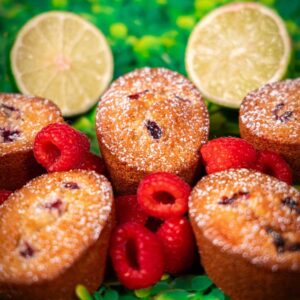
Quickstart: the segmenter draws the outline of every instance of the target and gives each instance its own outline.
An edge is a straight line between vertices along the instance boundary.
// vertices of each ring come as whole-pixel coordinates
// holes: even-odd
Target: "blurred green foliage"
[[[175,278],[169,276],[165,276],[157,283],[153,286],[146,289],[143,289],[131,291],[123,287],[117,283],[106,283],[97,291],[92,295],[90,295],[86,288],[80,284],[76,288],[76,294],[80,300],[151,300],[149,299],[157,300],[229,300],[229,298],[223,294],[221,290],[215,287],[210,279],[205,275],[188,275]]]

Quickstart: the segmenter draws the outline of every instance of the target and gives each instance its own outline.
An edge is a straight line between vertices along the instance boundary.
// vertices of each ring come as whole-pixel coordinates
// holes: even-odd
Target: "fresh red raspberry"
[[[144,211],[151,216],[158,218],[164,219],[172,217],[184,215],[188,209],[188,199],[191,189],[187,183],[177,176],[173,174],[165,172],[156,172],[158,173],[153,173],[147,176],[140,182],[137,193],[138,202]]]
[[[287,162],[278,154],[272,151],[262,150],[264,151],[259,151],[258,156],[258,157],[255,169],[259,171],[270,175],[275,177],[280,180],[285,182],[290,185],[292,184],[292,172]]]
[[[86,136],[68,125],[59,123],[54,123],[43,128],[36,136],[34,143],[34,155],[36,159],[48,172],[61,171],[66,171],[77,168],[80,166],[87,155],[90,147],[89,141]]]
[[[165,272],[172,274],[177,274],[182,273],[188,270],[192,265],[195,260],[196,256],[196,245],[194,235],[190,223],[186,217],[175,217],[167,220],[161,225],[156,234],[160,239],[162,243],[165,254]]]
[[[3,204],[12,193],[11,191],[5,190],[0,190],[0,206]]]
[[[123,196],[120,196],[115,199],[116,207],[117,224],[122,224],[128,222],[134,222],[138,223],[142,225],[145,225],[148,218],[147,214],[142,210],[137,201],[137,196],[135,195],[127,195]]]
[[[202,146],[201,150],[200,150],[205,167],[208,174],[224,170],[231,168],[251,168],[256,161],[257,157],[257,152],[255,148],[249,143],[241,138],[227,137],[222,137],[210,141],[206,144]]]
[[[128,222],[117,227],[112,236],[110,247],[110,253],[115,271],[121,283],[126,287],[130,289],[139,289],[149,287],[158,281],[162,277],[164,269],[164,256],[161,242],[156,235],[138,223]]]
[[[79,169],[95,171],[99,174],[105,174],[105,168],[102,158],[92,153],[88,153],[85,157],[83,161],[79,167]]]

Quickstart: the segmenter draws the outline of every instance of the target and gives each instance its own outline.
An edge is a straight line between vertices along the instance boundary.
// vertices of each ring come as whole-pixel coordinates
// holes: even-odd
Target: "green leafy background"
[[[0,92],[18,92],[17,88],[11,72],[9,54],[16,35],[18,31],[28,19],[42,12],[53,10],[65,10],[75,12],[99,27],[106,36],[113,52],[115,65],[114,74],[115,78],[133,69],[145,66],[163,66],[179,72],[185,75],[184,59],[185,49],[190,32],[196,23],[205,15],[216,7],[235,1],[223,0],[83,0],[0,0]],[[149,299],[154,297],[158,300],[180,299],[207,300],[221,300],[226,298],[222,292],[212,285],[211,281],[204,274],[184,277],[172,278],[166,276],[156,285],[150,289],[139,291],[128,291],[117,283],[107,282],[92,298],[82,286],[78,286],[77,293],[81,299],[90,299],[131,300],[140,298]],[[300,77],[300,0],[262,0],[257,1],[277,11],[285,21],[293,43],[292,59],[288,70],[287,77]],[[208,102],[211,120],[211,137],[239,134],[237,119],[238,114],[237,110],[225,109]],[[92,152],[99,152],[95,136],[94,124],[95,107],[84,115],[71,119],[73,126],[89,135],[92,142]]]

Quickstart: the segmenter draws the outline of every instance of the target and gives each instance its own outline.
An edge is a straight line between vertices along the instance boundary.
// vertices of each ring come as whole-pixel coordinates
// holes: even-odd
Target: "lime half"
[[[11,53],[12,70],[19,88],[22,93],[48,98],[53,101],[59,106],[64,116],[70,116],[85,112],[94,104],[107,87],[112,78],[113,68],[113,60],[110,48],[107,43],[103,34],[95,26],[76,15],[72,13],[62,12],[49,12],[37,16],[27,22],[18,34]]]
[[[200,21],[191,33],[186,50],[186,67],[188,75],[205,97],[214,102],[227,107],[238,108],[242,100],[247,93],[266,83],[277,81],[284,76],[288,66],[291,50],[290,39],[284,24],[280,17],[273,11],[259,4],[253,3],[236,3],[221,7],[213,11]]]

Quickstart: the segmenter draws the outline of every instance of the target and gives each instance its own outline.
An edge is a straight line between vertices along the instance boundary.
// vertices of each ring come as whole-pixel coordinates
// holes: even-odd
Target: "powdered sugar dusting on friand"
[[[189,208],[190,215],[206,238],[226,252],[239,254],[254,264],[269,265],[274,272],[278,269],[288,269],[296,271],[300,271],[300,192],[283,182],[264,174],[244,169],[231,169],[226,171],[215,173],[205,177],[196,185],[190,197]]]
[[[45,126],[51,123],[58,122],[63,122],[60,110],[49,100],[37,97],[21,95],[22,94],[0,94],[0,156],[16,150],[19,151],[31,149],[36,133]]]
[[[97,241],[111,213],[112,203],[112,187],[105,177],[91,171],[75,170],[73,171],[47,174],[33,180],[8,199],[0,209],[0,235],[1,239],[0,248],[0,280],[16,282],[31,282],[43,279],[52,279],[73,264],[80,256],[86,250]]]
[[[167,171],[175,171],[198,159],[198,151],[202,144],[207,142],[209,122],[207,109],[200,94],[191,82],[181,75],[166,69],[160,68],[155,69],[145,68],[130,73],[116,80],[102,98],[99,105],[96,124],[98,135],[101,141],[109,150],[112,154],[117,156],[119,160],[140,170],[153,171],[163,169]]]
[[[294,80],[287,80],[265,85],[257,90],[248,94],[242,103],[240,111],[240,122],[253,134],[258,137],[263,137],[275,141],[279,141],[283,143],[295,144],[300,143],[300,79],[296,79]]]

